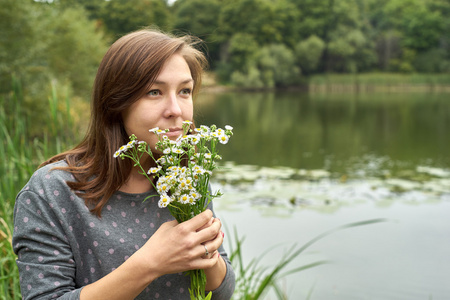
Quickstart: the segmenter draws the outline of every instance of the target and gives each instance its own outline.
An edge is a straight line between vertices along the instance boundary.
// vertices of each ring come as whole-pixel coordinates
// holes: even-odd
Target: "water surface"
[[[450,261],[447,256],[450,251],[450,103],[448,94],[308,94],[293,92],[242,93],[202,94],[197,101],[197,124],[233,125],[235,134],[228,145],[220,148],[224,161],[220,170],[215,173],[213,188],[223,191],[225,196],[215,201],[216,210],[228,228],[237,227],[240,235],[246,237],[243,253],[247,261],[259,256],[266,249],[274,245],[281,245],[261,261],[262,265],[271,265],[294,243],[302,245],[320,233],[347,223],[377,218],[386,218],[387,222],[339,231],[319,241],[292,263],[292,268],[316,260],[327,259],[333,262],[289,277],[281,283],[289,299],[305,299],[311,289],[313,299],[446,299],[450,293]],[[271,294],[266,299],[276,299]]]

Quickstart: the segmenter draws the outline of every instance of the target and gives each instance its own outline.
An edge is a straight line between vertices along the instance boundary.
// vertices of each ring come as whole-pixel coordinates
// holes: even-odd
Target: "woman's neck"
[[[146,176],[142,174],[143,171],[138,167],[133,167],[131,171],[127,181],[119,188],[119,191],[132,194],[142,193],[150,191],[153,189],[153,185]],[[151,166],[146,162],[142,162],[141,164],[144,170],[148,170]],[[148,177],[152,180],[154,178],[151,176]]]

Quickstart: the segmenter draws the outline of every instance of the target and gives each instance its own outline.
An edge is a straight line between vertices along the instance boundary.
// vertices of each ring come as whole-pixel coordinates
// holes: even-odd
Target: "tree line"
[[[162,0],[0,0],[0,92],[9,85],[11,74],[20,77],[30,92],[40,94],[44,81],[53,80],[72,94],[85,95],[89,92],[97,65],[109,44],[123,34],[147,26],[154,26],[168,32],[193,34],[204,41],[211,68],[222,82],[246,87],[274,87],[298,85],[310,75],[324,73],[399,72],[414,72],[433,73],[450,72],[450,1],[446,0],[198,0],[178,0],[173,3]]]

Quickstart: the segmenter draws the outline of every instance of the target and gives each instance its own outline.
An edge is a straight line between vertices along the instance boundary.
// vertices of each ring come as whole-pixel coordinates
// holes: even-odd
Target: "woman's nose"
[[[166,104],[165,117],[176,117],[181,115],[182,113],[182,111],[180,105],[178,101],[178,98],[176,93],[170,93],[167,98],[166,100],[167,102]]]

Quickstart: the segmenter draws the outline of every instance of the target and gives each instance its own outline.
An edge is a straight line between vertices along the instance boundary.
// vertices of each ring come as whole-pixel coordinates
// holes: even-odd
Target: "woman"
[[[16,199],[13,246],[18,258],[17,263],[20,274],[23,299],[189,299],[189,277],[181,272],[194,269],[204,269],[207,277],[206,291],[213,291],[213,299],[230,299],[234,289],[234,273],[222,246],[223,236],[220,220],[213,216],[212,207],[189,221],[178,224],[166,209],[158,208],[157,197],[142,201],[150,195],[156,195],[150,182],[133,167],[130,160],[115,159],[112,154],[122,145],[127,143],[130,135],[135,134],[139,140],[145,140],[153,149],[157,139],[147,131],[155,127],[169,129],[167,136],[172,139],[179,136],[183,120],[193,120],[193,97],[200,87],[201,74],[207,60],[193,45],[189,38],[175,38],[152,30],[141,30],[122,37],[114,43],[105,55],[99,67],[94,86],[91,121],[86,137],[78,146],[47,161],[35,173]],[[152,159],[147,157],[140,162],[145,167],[152,167]]]

